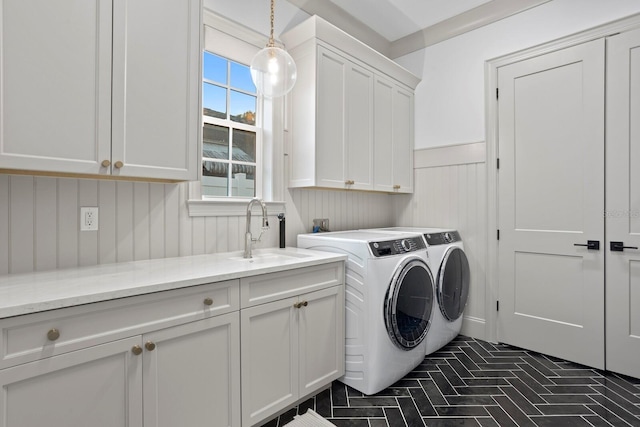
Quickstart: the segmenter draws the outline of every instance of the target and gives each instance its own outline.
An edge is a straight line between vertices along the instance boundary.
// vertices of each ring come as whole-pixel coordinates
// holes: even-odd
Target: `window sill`
[[[240,216],[245,215],[249,200],[243,200],[237,199],[233,200],[225,199],[209,199],[201,200],[197,199],[187,200],[188,212],[190,217],[206,217],[229,216]],[[279,201],[266,201],[267,211],[270,216],[275,216],[279,213],[286,213],[285,202]]]

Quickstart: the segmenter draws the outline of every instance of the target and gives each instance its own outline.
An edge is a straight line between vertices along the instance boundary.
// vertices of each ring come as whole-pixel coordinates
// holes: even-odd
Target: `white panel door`
[[[498,339],[503,342],[599,368],[604,368],[604,248],[590,249],[585,246],[589,240],[604,246],[604,40],[598,40],[505,66],[498,70],[499,94],[499,148],[500,168],[498,173],[499,277]]]
[[[607,246],[606,281],[606,369],[635,377],[640,379],[640,249],[640,170],[640,29],[610,37],[607,41],[607,87],[606,210]],[[617,242],[616,246],[622,250],[613,250],[611,242]]]
[[[144,427],[202,426],[221,427],[240,427],[240,327],[239,313],[235,312],[190,323],[144,335],[145,348],[144,353]],[[148,342],[156,347],[146,347]]]
[[[413,162],[414,140],[413,136],[414,128],[414,93],[397,85],[395,86],[393,96],[393,154],[392,158],[393,170],[393,188],[394,192],[409,193],[413,192]]]
[[[304,295],[299,298],[304,305],[297,311],[299,322],[300,356],[300,378],[299,391],[300,397],[313,393],[329,382],[336,379],[344,374],[345,354],[345,342],[344,309],[345,299],[343,286],[336,286],[330,288]]]
[[[347,110],[346,123],[346,151],[347,163],[345,176],[350,183],[347,188],[361,190],[373,190],[373,104],[374,100],[373,91],[373,86],[374,77],[372,72],[353,63],[348,63],[346,71],[346,84],[345,93]]]
[[[242,426],[254,425],[297,401],[298,397],[298,360],[298,327],[296,316],[298,309],[294,307],[298,299],[294,297],[241,310],[241,358]]]
[[[0,371],[0,427],[32,427],[53,426],[76,427],[142,427],[142,356],[132,354],[132,347],[140,344],[141,337],[137,336],[20,365]]]
[[[333,188],[345,188],[346,153],[345,148],[345,120],[346,110],[345,99],[346,69],[348,61],[344,58],[320,46],[318,50],[317,81],[317,98],[316,149],[316,170],[317,186]]]
[[[95,174],[109,172],[99,164],[110,158],[111,136],[111,68],[112,8],[110,0],[61,0],[57,1],[43,0],[16,1],[0,0],[0,168]]]
[[[200,104],[201,83],[200,79],[201,49],[200,43],[202,7],[201,0],[166,0],[159,3],[154,0],[140,0],[134,1],[114,0],[113,76],[113,123],[112,174],[117,176],[140,177],[183,180],[196,180],[199,163],[197,150],[201,117]],[[119,168],[117,162],[123,162]]]
[[[393,111],[394,85],[391,80],[376,76],[374,84],[374,145],[373,149],[374,157],[374,190],[392,192],[394,186],[392,160],[394,158],[393,135]]]

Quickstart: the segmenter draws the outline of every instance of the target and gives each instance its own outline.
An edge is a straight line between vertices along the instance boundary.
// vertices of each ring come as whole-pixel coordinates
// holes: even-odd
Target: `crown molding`
[[[493,0],[455,16],[392,42],[390,48],[388,56],[393,59],[397,58],[473,30],[546,3],[552,0]]]
[[[296,6],[312,16],[316,15],[320,17],[374,49],[385,56],[389,57],[391,43],[384,37],[379,34],[361,21],[357,19],[331,1],[321,0],[287,0],[292,4]]]

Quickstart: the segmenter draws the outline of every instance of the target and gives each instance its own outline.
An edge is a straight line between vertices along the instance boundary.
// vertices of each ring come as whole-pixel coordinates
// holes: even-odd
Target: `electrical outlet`
[[[97,231],[98,229],[99,222],[98,207],[81,207],[80,212],[80,231]]]

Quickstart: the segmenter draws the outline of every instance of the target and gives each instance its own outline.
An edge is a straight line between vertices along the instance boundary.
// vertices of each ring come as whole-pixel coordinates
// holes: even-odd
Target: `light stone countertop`
[[[270,249],[254,249],[252,261],[242,258],[242,251],[236,252],[138,261],[20,274],[0,276],[0,319],[8,317],[156,292],[276,272],[346,260],[346,255],[296,248]]]

